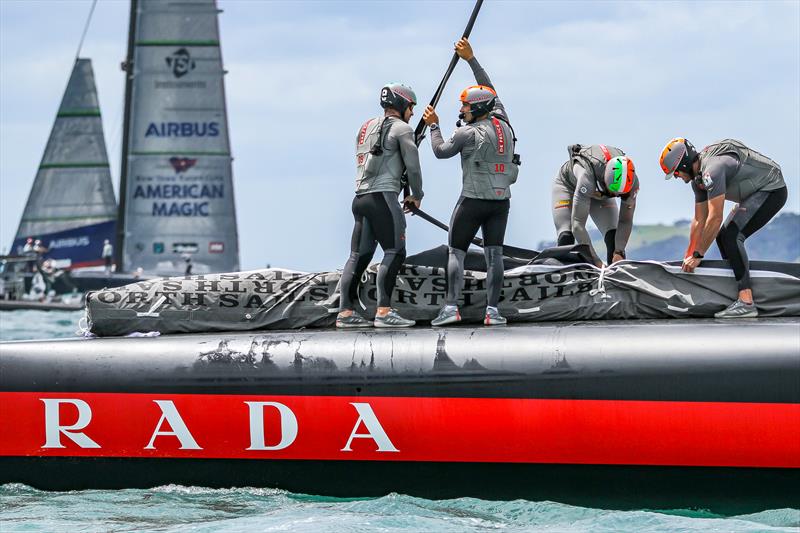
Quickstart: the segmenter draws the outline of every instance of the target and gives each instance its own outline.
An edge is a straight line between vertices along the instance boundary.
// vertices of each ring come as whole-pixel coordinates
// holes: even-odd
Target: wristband
[[[429,126],[429,127],[431,131],[435,131],[435,130],[439,129],[439,125],[438,123],[434,123]]]
[[[692,252],[692,257],[696,259],[701,259],[705,257],[696,250]]]

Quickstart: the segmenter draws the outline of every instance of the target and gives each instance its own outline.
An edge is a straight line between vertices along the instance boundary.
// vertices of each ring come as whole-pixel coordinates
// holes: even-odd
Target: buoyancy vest
[[[612,146],[604,145],[595,145],[585,146],[578,144],[568,146],[568,151],[570,158],[562,167],[561,174],[566,183],[574,189],[577,185],[577,179],[574,174],[572,168],[573,164],[577,162],[581,164],[590,172],[594,179],[596,189],[602,196],[609,197],[614,196],[610,194],[605,185],[604,176],[606,165],[612,158],[625,155],[621,149]]]
[[[384,125],[387,117],[376,117],[365,122],[360,128],[356,144],[356,192],[363,192],[368,191],[384,162],[385,157],[382,146]]]
[[[730,139],[725,139],[705,147],[699,154],[700,166],[700,172],[696,179],[701,179],[712,157],[723,155],[734,155],[739,161],[739,167],[735,175],[727,180],[725,196],[729,201],[740,202],[755,192],[762,190],[767,191],[779,189],[785,185],[780,166],[771,159],[748,147],[738,140]]]
[[[503,119],[490,115],[488,118],[463,127],[472,129],[474,137],[474,150],[466,157],[462,157],[463,186],[462,195],[469,198],[492,200],[503,200],[511,197],[510,185],[516,182],[519,171],[518,159],[514,155],[515,144],[513,132],[509,124]]]

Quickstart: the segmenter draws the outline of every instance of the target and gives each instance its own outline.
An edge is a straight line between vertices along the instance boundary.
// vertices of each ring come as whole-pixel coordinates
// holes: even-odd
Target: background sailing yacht
[[[92,66],[90,59],[76,59],[11,248],[12,253],[21,255],[27,238],[40,239],[47,250],[43,257],[71,261],[71,269],[103,265],[101,255],[104,239],[113,239],[116,214],[116,207]]]
[[[11,250],[20,253],[27,237],[39,238],[48,250],[42,258],[70,259],[72,269],[102,265],[101,253],[105,238],[115,244],[117,272],[134,272],[141,269],[145,275],[184,274],[189,257],[195,274],[239,270],[239,254],[221,53],[216,0],[185,0],[178,3],[165,0],[132,0],[131,5],[127,61],[122,65],[126,73],[126,87],[119,206],[115,203],[91,63],[88,59],[77,59]],[[79,277],[88,282],[93,275],[85,272]],[[130,282],[130,276],[121,276],[119,282]]]

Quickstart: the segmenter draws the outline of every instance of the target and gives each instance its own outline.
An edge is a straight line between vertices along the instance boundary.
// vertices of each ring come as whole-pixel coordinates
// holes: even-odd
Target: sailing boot
[[[354,311],[351,315],[347,316],[337,315],[336,322],[336,327],[340,329],[372,327],[374,322],[369,321]]]
[[[715,313],[715,318],[723,319],[732,318],[753,318],[758,316],[758,312],[754,303],[747,303],[739,299],[738,299],[722,311]]]
[[[484,324],[488,326],[499,325],[507,325],[507,319],[500,315],[499,310],[495,307],[487,306],[485,315],[484,320]]]
[[[446,305],[446,306],[442,308],[437,317],[431,321],[431,326],[441,326],[461,322],[461,316],[457,306]]]
[[[375,316],[374,324],[376,328],[405,328],[414,326],[417,323],[413,320],[403,318],[395,309],[391,309],[385,316]]]

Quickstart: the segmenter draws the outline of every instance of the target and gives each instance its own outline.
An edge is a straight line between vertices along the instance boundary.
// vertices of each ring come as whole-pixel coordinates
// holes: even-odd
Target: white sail
[[[164,274],[184,273],[187,257],[191,258],[194,273],[233,271],[239,268],[239,256],[224,87],[224,74],[219,43],[218,10],[214,0],[141,0],[136,3],[130,90],[130,106],[122,185],[121,218],[123,239],[122,268],[128,272],[142,267],[147,273]]]
[[[12,252],[21,253],[27,238],[39,239],[48,250],[44,257],[56,259],[69,259],[73,268],[103,264],[101,257],[104,239],[113,239],[116,207],[92,66],[90,59],[77,59],[74,66],[62,100],[12,246]]]

